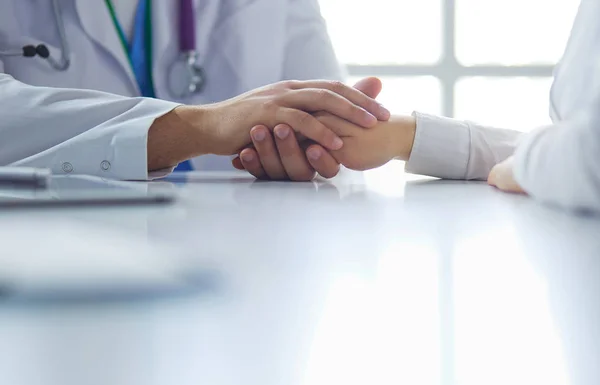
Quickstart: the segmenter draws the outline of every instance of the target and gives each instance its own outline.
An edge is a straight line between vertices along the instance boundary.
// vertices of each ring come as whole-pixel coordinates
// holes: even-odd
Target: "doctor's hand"
[[[224,102],[202,107],[206,112],[203,127],[209,130],[211,147],[209,153],[220,155],[233,155],[252,142],[250,135],[250,128],[259,124],[272,127],[282,124],[286,125],[296,132],[331,150],[337,150],[343,147],[343,140],[309,113],[319,111],[326,111],[363,127],[372,127],[380,120],[389,120],[390,113],[373,99],[342,83],[329,81],[286,81],[254,90]]]
[[[236,154],[251,143],[250,128],[260,124],[273,128],[279,125],[289,127],[295,132],[331,150],[341,149],[344,143],[336,134],[311,115],[312,112],[326,111],[363,127],[372,127],[380,120],[388,120],[391,114],[376,101],[359,91],[339,82],[314,80],[316,81],[286,81],[263,87],[222,102],[210,105],[196,106],[180,106],[155,121],[148,133],[148,169],[153,170],[170,167],[186,159],[205,154],[228,155]]]
[[[310,141],[301,141],[294,135],[290,127],[283,125],[279,125],[274,128],[274,135],[271,134],[266,126],[260,125],[252,128],[251,132],[253,147],[245,149],[239,154],[240,156],[232,161],[234,167],[241,170],[246,170],[259,179],[306,181],[312,180],[316,172],[326,178],[332,178],[339,172],[340,166],[333,156],[321,146]],[[356,84],[353,88],[374,99],[381,93],[382,85],[379,79],[372,77],[363,79]],[[311,145],[311,151],[305,151]]]
[[[513,166],[513,157],[510,157],[504,161],[493,167],[488,177],[488,184],[496,187],[501,190],[506,192],[517,193],[526,193],[514,179]]]

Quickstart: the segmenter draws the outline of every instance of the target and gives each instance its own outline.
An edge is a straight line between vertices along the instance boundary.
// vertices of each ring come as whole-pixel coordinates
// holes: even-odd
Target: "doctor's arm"
[[[138,98],[127,98],[101,92],[85,90],[35,87],[20,82],[8,75],[0,73],[0,165],[27,166],[49,168],[56,174],[75,173],[97,175],[115,179],[148,179],[147,148],[148,129],[157,117],[164,115],[175,108],[176,104],[157,100]]]
[[[55,173],[80,173],[104,176],[117,179],[148,179],[148,171],[173,167],[181,160],[204,154],[232,155],[251,142],[247,124],[253,125],[265,122],[271,126],[282,122],[329,149],[338,149],[344,144],[337,136],[306,111],[326,110],[365,127],[371,126],[385,113],[375,101],[349,87],[336,87],[335,83],[323,81],[301,82],[284,82],[264,87],[217,104],[202,106],[183,106],[149,98],[128,98],[95,91],[41,87],[26,85],[5,74],[0,75],[0,165],[43,167],[51,168]]]

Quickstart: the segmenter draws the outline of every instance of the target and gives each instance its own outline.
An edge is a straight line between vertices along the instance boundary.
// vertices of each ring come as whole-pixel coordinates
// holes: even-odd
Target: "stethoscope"
[[[169,90],[174,97],[185,98],[202,92],[206,82],[205,73],[196,48],[196,24],[193,0],[179,0],[179,58],[170,66],[168,77]],[[58,0],[52,0],[53,12],[58,31],[62,53],[60,60],[54,59],[50,54],[48,47],[44,44],[23,46],[20,50],[8,51],[0,51],[0,56],[19,56],[30,58],[38,56],[47,61],[54,70],[61,72],[67,71],[70,66],[70,58],[71,54],[66,35],[64,22]]]

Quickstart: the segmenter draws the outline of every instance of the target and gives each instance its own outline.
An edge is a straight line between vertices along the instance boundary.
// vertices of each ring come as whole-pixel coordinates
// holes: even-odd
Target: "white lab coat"
[[[56,72],[41,58],[0,57],[0,165],[48,167],[56,173],[83,173],[119,179],[147,179],[146,158],[147,131],[154,119],[173,109],[178,103],[203,104],[225,100],[257,87],[282,80],[319,78],[342,79],[343,73],[337,62],[316,0],[199,0],[195,2],[197,17],[197,48],[207,75],[205,91],[191,99],[175,100],[168,90],[167,79],[168,69],[178,55],[177,9],[175,1],[153,0],[153,80],[158,100],[139,98],[140,93],[105,4],[104,0],[60,0],[71,53],[71,68],[65,72]],[[3,0],[0,4],[0,50],[15,50],[27,44],[46,44],[54,57],[60,58],[61,48],[50,0]],[[197,169],[231,168],[229,158],[205,156],[193,161]]]
[[[417,128],[413,149],[405,169],[409,172],[453,179],[486,179],[493,166],[514,154],[515,180],[532,196],[542,201],[572,209],[588,209],[600,211],[600,21],[600,0],[582,0],[565,53],[556,69],[551,95],[551,117],[554,125],[541,128],[526,136],[519,132],[498,128],[484,126],[471,122],[439,117],[416,112]]]

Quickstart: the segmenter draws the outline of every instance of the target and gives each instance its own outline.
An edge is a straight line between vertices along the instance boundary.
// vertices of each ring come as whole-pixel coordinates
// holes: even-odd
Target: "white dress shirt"
[[[439,117],[415,112],[417,127],[412,153],[406,167],[408,172],[453,179],[486,179],[492,167],[510,156],[515,155],[514,169],[515,179],[527,193],[539,200],[569,208],[600,210],[600,21],[600,0],[582,0],[566,51],[555,71],[555,78],[551,93],[551,111],[552,125],[540,128],[527,135],[516,131],[479,125],[472,122]]]

